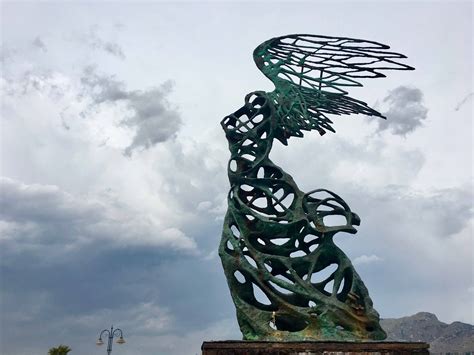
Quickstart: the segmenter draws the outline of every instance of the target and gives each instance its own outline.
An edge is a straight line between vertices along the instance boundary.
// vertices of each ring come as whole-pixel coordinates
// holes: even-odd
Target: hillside
[[[462,354],[472,352],[474,355],[474,325],[459,322],[455,322],[448,324],[439,321],[436,315],[426,312],[421,312],[414,315],[397,319],[393,318],[383,319],[380,321],[382,326],[388,334],[388,340],[407,341],[421,341],[430,343],[430,349],[431,353],[441,353],[456,352]]]

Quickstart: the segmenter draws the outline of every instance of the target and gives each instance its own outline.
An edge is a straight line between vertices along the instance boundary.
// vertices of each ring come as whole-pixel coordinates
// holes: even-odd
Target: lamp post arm
[[[100,346],[104,344],[102,337],[105,335],[103,334],[107,334],[107,337],[111,336],[110,335],[110,331],[106,329],[105,329],[101,331],[98,338],[96,342],[96,345]]]
[[[113,331],[113,336],[118,337],[116,336],[120,337],[123,337],[123,334],[121,329],[118,328]]]
[[[110,336],[110,331],[107,329],[103,329],[105,330],[102,330],[99,336],[99,340],[100,338],[101,340],[104,333],[108,333],[108,336]]]

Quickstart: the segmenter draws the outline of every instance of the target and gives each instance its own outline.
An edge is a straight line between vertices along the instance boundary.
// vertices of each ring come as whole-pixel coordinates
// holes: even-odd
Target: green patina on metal
[[[327,130],[335,132],[327,115],[360,114],[384,117],[364,102],[349,97],[343,88],[362,85],[355,79],[384,77],[381,71],[386,69],[409,70],[413,68],[395,61],[406,56],[388,51],[388,46],[367,40],[310,35],[290,35],[266,41],[254,50],[254,59],[258,67],[275,85],[275,90],[270,93],[259,91],[248,94],[242,107],[222,121],[231,154],[227,173],[231,186],[219,252],[237,313],[240,328],[245,340],[381,340],[387,336],[379,324],[379,315],[374,309],[366,287],[343,251],[334,244],[333,237],[338,232],[355,233],[360,220],[341,197],[325,189],[317,189],[306,193],[300,190],[291,176],[270,160],[269,155],[275,138],[286,145],[290,137],[302,137],[304,130],[317,130],[322,136]]]

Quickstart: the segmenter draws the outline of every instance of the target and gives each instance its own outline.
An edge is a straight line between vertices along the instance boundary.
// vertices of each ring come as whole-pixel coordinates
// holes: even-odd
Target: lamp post
[[[107,354],[110,355],[112,351],[113,338],[115,337],[119,337],[119,338],[116,342],[119,344],[124,344],[125,342],[124,338],[123,337],[122,330],[118,328],[114,329],[112,325],[110,329],[111,330],[106,329],[102,330],[97,341],[96,340],[96,345],[100,346],[104,344],[102,337],[105,333],[108,337]]]

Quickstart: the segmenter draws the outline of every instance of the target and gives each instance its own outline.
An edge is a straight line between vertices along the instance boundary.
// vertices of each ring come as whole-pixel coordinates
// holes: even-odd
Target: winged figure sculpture
[[[219,252],[244,340],[381,340],[387,336],[379,324],[379,314],[375,311],[367,289],[348,258],[332,239],[336,233],[344,232],[354,234],[360,220],[343,199],[331,191],[319,188],[309,192],[301,191],[291,176],[270,160],[269,155],[275,139],[286,145],[291,137],[303,137],[303,131],[316,130],[322,135],[329,131],[333,132],[331,117],[353,114],[384,117],[365,103],[348,95],[347,88],[361,85],[359,81],[368,78],[384,77],[384,70],[413,70],[410,66],[398,62],[405,55],[389,52],[389,46],[366,40],[315,35],[297,34],[270,39],[258,46],[253,53],[256,65],[276,86],[272,92],[255,91],[247,95],[243,106],[223,119],[221,123],[227,138],[231,155],[228,167],[228,175],[231,187],[228,196],[228,208],[224,223]]]

